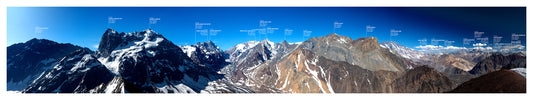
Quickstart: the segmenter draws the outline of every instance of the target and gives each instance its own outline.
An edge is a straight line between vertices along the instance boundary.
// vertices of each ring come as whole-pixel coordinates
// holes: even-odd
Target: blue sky
[[[7,7],[7,45],[24,42],[34,38],[43,38],[62,43],[70,43],[97,50],[94,46],[98,44],[101,37],[107,28],[112,28],[120,32],[128,32],[141,31],[150,28],[161,34],[177,45],[188,45],[209,40],[213,41],[224,50],[228,49],[239,43],[254,40],[260,41],[267,38],[271,41],[278,43],[286,39],[289,42],[300,42],[312,37],[320,37],[334,32],[334,21],[343,23],[340,28],[335,29],[336,34],[348,36],[354,39],[365,36],[366,26],[370,25],[376,27],[373,32],[369,32],[368,36],[376,37],[381,41],[394,41],[411,48],[415,48],[420,45],[418,40],[427,39],[429,45],[431,39],[454,41],[450,46],[463,47],[463,38],[474,38],[474,31],[481,31],[486,33],[481,37],[489,37],[488,46],[492,45],[494,35],[503,37],[501,41],[506,43],[511,41],[511,34],[526,34],[526,12],[525,7],[505,8],[477,8],[471,7],[463,8],[401,7],[388,8],[372,7]],[[272,22],[264,27],[279,28],[272,33],[250,35],[240,30],[260,29],[260,20]],[[195,22],[212,24],[202,28],[220,30],[217,34],[206,36],[196,33],[195,40]],[[401,30],[398,36],[390,36],[390,29]],[[114,23],[109,23],[109,17],[122,18]],[[291,35],[285,36],[284,29],[294,30]],[[313,31],[310,36],[303,36],[303,30]],[[150,24],[149,18],[160,18],[156,23]],[[521,44],[525,46],[525,37],[520,37]],[[467,44],[467,48],[473,47]],[[444,45],[443,42],[437,45]]]

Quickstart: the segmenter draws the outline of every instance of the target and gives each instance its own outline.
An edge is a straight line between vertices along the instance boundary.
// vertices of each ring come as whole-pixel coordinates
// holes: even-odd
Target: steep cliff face
[[[126,34],[124,33],[119,33],[112,29],[107,29],[105,33],[102,36],[100,40],[100,43],[98,47],[97,54],[100,54],[97,56],[109,56],[113,50],[119,46],[120,43],[121,45],[124,41],[120,34]]]
[[[526,93],[526,78],[519,74],[513,71],[502,69],[504,70],[500,70],[488,73],[479,77],[472,79],[460,85],[456,88],[449,92],[454,93]]]

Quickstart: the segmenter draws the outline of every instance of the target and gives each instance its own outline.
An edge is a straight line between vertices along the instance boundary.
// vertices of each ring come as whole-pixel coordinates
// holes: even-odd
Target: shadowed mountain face
[[[208,42],[200,42],[194,45],[192,45],[180,46],[180,47],[194,63],[204,67],[208,67],[210,69],[220,69],[226,65],[227,64],[225,60],[223,51],[215,44],[211,41],[206,41]]]
[[[478,76],[481,75],[494,71],[501,69],[505,66],[511,64],[513,64],[514,68],[524,68],[526,67],[526,63],[525,59],[526,59],[525,55],[524,55],[520,53],[515,53],[506,55],[497,53],[490,56],[481,61],[477,64],[475,66],[472,70],[469,71],[470,73]]]
[[[77,50],[83,49],[87,51],[91,52],[88,48],[84,48],[70,44],[59,43],[52,41],[44,39],[32,39],[24,43],[13,44],[13,45],[7,47],[7,90],[20,91],[24,89],[36,79],[43,73],[51,69],[65,56]]]
[[[393,82],[394,86],[395,92],[402,93],[438,93],[446,91],[448,91],[453,88],[453,82],[450,80],[443,74],[433,70],[434,69],[427,67],[429,66],[421,66],[409,71],[403,76],[397,79]]]
[[[22,92],[32,93],[39,92],[49,93],[51,92],[64,93],[77,93],[98,92],[90,90],[111,80],[114,75],[104,66],[88,51],[82,50],[78,50],[66,56],[51,70],[43,74],[38,78],[26,89]]]
[[[444,71],[452,67],[458,68],[464,71],[468,71],[472,70],[477,63],[484,59],[492,54],[492,53],[477,51],[478,50],[473,50],[469,52],[467,52],[464,50],[452,53],[427,54],[419,59],[417,59],[413,60],[413,61],[423,65],[428,65],[436,70],[440,72],[449,73]]]
[[[504,69],[496,71],[492,72],[491,72],[463,83],[453,90],[449,92],[453,93],[526,93],[526,78],[517,73],[509,70]]]
[[[411,66],[416,66],[427,65],[435,70],[435,71],[443,73],[449,79],[454,83],[453,87],[457,87],[458,85],[484,73],[492,71],[500,68],[497,66],[503,66],[502,69],[509,69],[516,68],[525,67],[525,59],[519,57],[518,59],[514,59],[511,57],[501,57],[506,55],[500,54],[480,51],[475,49],[470,51],[463,50],[456,52],[451,53],[425,54],[426,53],[420,54],[410,49],[395,42],[389,41],[384,41],[386,42],[381,42],[381,46],[390,50],[395,54],[403,57],[409,60],[407,64]],[[512,62],[509,65],[508,62]],[[510,56],[514,54],[509,54]]]
[[[454,86],[454,87],[458,86],[458,85],[471,79],[475,77],[475,76],[466,71],[463,70],[455,67],[449,67],[445,69],[442,73],[448,77],[452,82],[453,80]]]

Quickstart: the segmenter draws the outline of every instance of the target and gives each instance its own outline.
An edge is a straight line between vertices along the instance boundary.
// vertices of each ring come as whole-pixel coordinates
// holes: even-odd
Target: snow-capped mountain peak
[[[269,45],[267,46],[274,47],[275,45],[275,43],[270,41],[269,39],[264,39],[266,40],[261,41],[261,43],[265,43]]]
[[[392,41],[384,41],[380,43],[380,46],[383,48],[388,48],[391,52],[396,53],[405,58],[410,59],[419,59],[425,56],[426,54],[423,52],[413,49],[409,48]]]
[[[106,33],[111,33],[118,34],[114,29],[108,28],[106,31]]]
[[[207,66],[209,67],[216,66],[216,68],[223,66],[225,62],[223,51],[216,45],[211,41],[207,41],[205,42],[200,42],[194,45],[191,45],[179,46],[187,55],[192,61],[202,66]]]
[[[118,67],[121,61],[119,58],[125,57],[132,58],[136,60],[145,53],[138,53],[145,50],[146,56],[152,56],[150,57],[156,56],[158,52],[151,50],[147,49],[155,48],[161,44],[170,44],[168,43],[162,43],[163,41],[168,42],[165,38],[161,35],[149,29],[139,32],[125,33],[121,33],[117,34],[117,32],[109,28],[104,34],[97,52],[97,55],[99,55],[98,60],[104,64],[109,69],[115,74],[119,75],[119,69]]]
[[[242,52],[256,46],[256,45],[261,42],[258,41],[247,41],[249,42],[242,43],[235,46],[235,50],[238,51]]]
[[[259,41],[248,41],[243,43],[238,44],[233,47],[229,49],[224,51],[224,53],[229,55],[229,57],[227,57],[229,61],[227,62],[234,61],[238,58],[242,56],[242,52],[243,53],[259,44],[261,42]]]
[[[219,77],[216,71],[221,66],[225,64],[222,52],[212,41],[205,42],[194,45],[180,47],[167,40],[160,34],[150,29],[139,32],[125,33],[117,33],[114,31],[106,31],[103,36],[98,50],[96,54],[100,62],[108,69],[117,76],[123,78],[125,82],[131,83],[129,87],[134,87],[135,92],[184,92],[182,91],[178,91],[180,87],[187,87],[194,90],[193,92],[199,92],[202,88],[204,84],[206,85],[208,81],[214,80]],[[100,90],[106,86],[99,86]],[[126,91],[133,92],[131,91],[126,89]]]

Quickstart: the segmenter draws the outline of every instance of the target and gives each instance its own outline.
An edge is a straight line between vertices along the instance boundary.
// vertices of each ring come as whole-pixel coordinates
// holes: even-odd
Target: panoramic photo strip
[[[437,93],[441,94],[456,93],[526,93],[526,7],[7,7],[7,40],[6,79],[6,91],[19,94],[36,93],[201,93],[211,94],[262,93],[287,94],[314,93]]]

